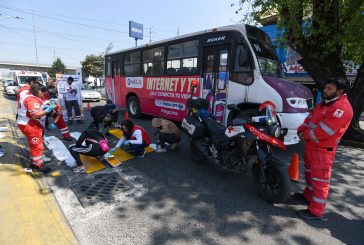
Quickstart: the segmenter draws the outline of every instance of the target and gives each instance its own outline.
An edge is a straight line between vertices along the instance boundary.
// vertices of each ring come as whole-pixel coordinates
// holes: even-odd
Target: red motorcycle
[[[233,121],[230,126],[226,127],[215,120],[215,118],[207,110],[210,103],[204,99],[189,99],[188,104],[188,113],[182,123],[182,127],[190,138],[190,145],[193,159],[199,163],[208,162],[220,169],[236,173],[244,172],[248,169],[252,168],[253,178],[256,189],[263,199],[273,203],[279,203],[284,201],[289,196],[290,188],[290,182],[286,166],[277,158],[273,154],[273,148],[277,147],[285,150],[286,148],[283,142],[283,137],[287,132],[287,128],[282,130],[276,116],[275,105],[271,102],[264,102],[259,109],[259,116],[248,118],[238,118]],[[228,109],[240,114],[240,109],[235,105],[227,105]]]

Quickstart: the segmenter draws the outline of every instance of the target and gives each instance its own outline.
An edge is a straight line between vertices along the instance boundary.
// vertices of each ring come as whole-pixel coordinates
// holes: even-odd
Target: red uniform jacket
[[[145,129],[139,126],[135,125],[134,126],[132,130],[131,135],[133,135],[134,131],[139,130],[141,130],[142,134],[142,138],[144,143],[149,144],[147,145],[151,144],[151,142],[150,138],[148,134],[145,130]],[[135,140],[135,138],[133,137],[130,139]]]
[[[350,103],[348,100],[346,95],[341,95],[338,99],[328,103],[322,102],[314,108],[301,126],[297,130],[298,133],[304,132],[304,138],[307,142],[306,147],[313,149],[324,149],[336,152],[336,147],[349,126],[353,116],[353,111]]]

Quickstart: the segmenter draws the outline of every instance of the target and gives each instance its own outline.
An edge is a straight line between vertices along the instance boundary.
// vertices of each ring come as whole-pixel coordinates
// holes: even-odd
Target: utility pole
[[[33,29],[34,37],[35,47],[36,61],[38,64],[38,58],[37,43],[36,33],[35,24],[34,9],[33,10]]]
[[[177,32],[177,36],[181,35],[180,34],[180,30],[178,26]]]
[[[150,36],[149,40],[150,38],[149,42],[151,43],[152,41],[151,36],[152,38],[152,27],[149,28],[150,32],[149,30],[149,38]]]
[[[53,50],[54,62],[56,60],[55,51],[56,50]]]

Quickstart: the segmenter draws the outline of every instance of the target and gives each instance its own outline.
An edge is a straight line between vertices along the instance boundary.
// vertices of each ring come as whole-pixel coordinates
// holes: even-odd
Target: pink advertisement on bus
[[[124,107],[127,107],[127,100],[131,95],[137,97],[139,101],[142,113],[154,115],[175,120],[182,120],[186,113],[187,105],[186,106],[187,100],[191,95],[191,84],[193,80],[199,80],[199,76],[184,76],[174,77],[165,76],[161,77],[123,77],[119,80],[121,86],[115,86],[115,94],[119,93],[116,88],[120,88],[120,96],[118,96],[118,101],[114,101],[118,104],[120,104]],[[200,86],[199,84],[194,96],[199,96]]]

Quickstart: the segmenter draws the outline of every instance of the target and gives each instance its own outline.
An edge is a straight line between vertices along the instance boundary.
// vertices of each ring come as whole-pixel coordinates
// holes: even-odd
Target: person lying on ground
[[[88,156],[97,157],[101,157],[106,154],[109,150],[108,142],[105,136],[95,128],[90,128],[84,131],[83,131],[81,135],[75,144],[69,146],[70,153],[76,161],[77,166],[72,170],[77,173],[82,173],[86,171],[79,154],[83,154]]]

